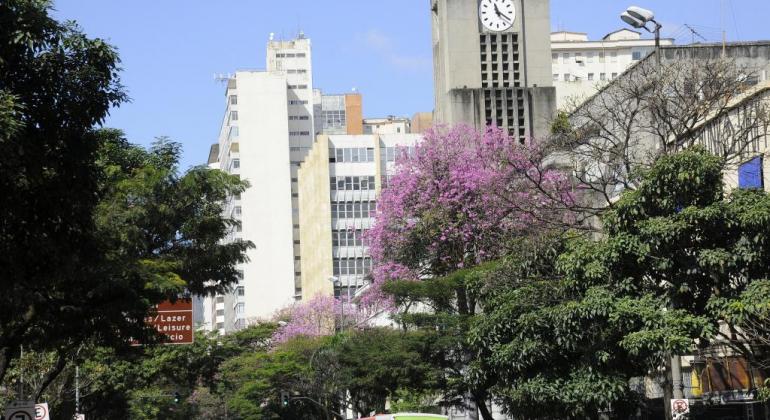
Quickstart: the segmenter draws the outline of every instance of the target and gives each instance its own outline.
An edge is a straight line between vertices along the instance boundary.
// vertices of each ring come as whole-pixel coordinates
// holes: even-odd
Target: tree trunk
[[[61,373],[67,365],[67,360],[63,351],[57,352],[58,359],[56,363],[46,374],[44,379],[35,391],[35,395],[34,400],[39,401],[42,395],[48,387]]]
[[[11,360],[12,350],[10,347],[2,347],[0,350],[0,383],[2,383],[7,372],[8,365],[9,365]]]
[[[494,420],[494,419],[491,412],[487,406],[486,401],[483,399],[479,399],[477,398],[475,402],[477,406],[483,420]]]

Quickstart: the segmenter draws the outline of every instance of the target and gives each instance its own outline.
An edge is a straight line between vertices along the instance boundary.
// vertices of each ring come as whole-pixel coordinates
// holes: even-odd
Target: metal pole
[[[656,56],[657,66],[660,67],[661,63],[661,45],[660,41],[661,35],[661,31],[662,25],[661,25],[656,22],[654,22],[656,26],[655,31],[655,44]]]
[[[80,401],[79,380],[79,367],[76,363],[75,372],[75,396],[76,414],[80,414]]]
[[[24,354],[23,350],[23,346],[24,345],[20,346],[20,361],[19,382],[19,394],[18,398],[20,402],[21,401],[24,400],[23,393],[24,369],[23,371],[23,358]]]

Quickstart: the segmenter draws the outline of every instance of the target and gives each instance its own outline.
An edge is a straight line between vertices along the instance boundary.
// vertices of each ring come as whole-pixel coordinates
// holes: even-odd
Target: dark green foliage
[[[767,313],[760,309],[767,303],[763,279],[768,278],[770,255],[770,200],[765,192],[739,190],[724,197],[720,160],[697,148],[663,158],[644,174],[639,190],[627,192],[605,218],[606,235],[597,241],[581,238],[555,241],[548,253],[537,243],[534,250],[515,253],[489,277],[480,297],[485,316],[476,318],[470,341],[481,349],[482,372],[492,370],[501,380],[494,390],[509,410],[534,419],[565,414],[593,417],[611,407],[617,414],[633,412],[642,401],[628,386],[632,378],[645,376],[664,366],[670,354],[687,354],[693,351],[697,338],[703,347],[717,332],[720,321],[742,326],[741,320],[760,322]]]
[[[70,336],[72,328],[90,328],[77,313],[74,293],[84,293],[97,279],[83,267],[101,260],[94,234],[93,213],[98,197],[96,193],[97,173],[94,157],[99,144],[91,128],[103,121],[110,106],[118,105],[126,99],[117,76],[119,60],[113,48],[101,40],[88,38],[73,24],[60,24],[48,16],[49,2],[37,0],[8,0],[0,3],[0,192],[0,273],[0,379],[4,373],[7,363],[21,344],[38,345],[41,339],[54,348],[59,339]]]

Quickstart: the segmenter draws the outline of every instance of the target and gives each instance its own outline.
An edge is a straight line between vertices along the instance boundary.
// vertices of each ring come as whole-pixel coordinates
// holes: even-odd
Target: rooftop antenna
[[[232,78],[233,78],[231,74],[218,73],[214,73],[214,78],[215,82],[222,83],[226,83]]]
[[[685,23],[684,25],[691,33],[692,40],[691,44],[695,44],[695,38],[697,37],[701,39],[705,42],[707,42],[706,38],[703,36],[697,31],[692,27],[689,24]]]

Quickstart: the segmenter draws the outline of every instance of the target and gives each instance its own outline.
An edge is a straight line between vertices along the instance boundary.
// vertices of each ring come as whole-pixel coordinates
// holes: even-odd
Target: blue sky
[[[281,0],[56,0],[56,18],[76,20],[90,36],[105,38],[118,48],[123,62],[122,81],[133,101],[113,111],[106,125],[123,129],[131,141],[147,145],[157,136],[165,135],[184,144],[183,168],[205,162],[210,144],[216,141],[223,110],[223,87],[214,80],[214,74],[231,72],[237,69],[265,68],[265,43],[272,31],[277,37],[290,38],[302,29],[313,42],[314,86],[330,93],[341,93],[356,88],[364,95],[364,116],[411,115],[416,112],[433,110],[432,59],[428,0]],[[769,0],[636,0],[635,4],[654,10],[664,26],[664,35],[677,37],[679,43],[689,43],[691,36],[681,25],[688,23],[710,41],[720,40],[723,23],[729,40],[770,39],[770,29],[766,23],[770,8]],[[624,0],[551,0],[552,28],[584,32],[596,38],[623,26],[617,16],[630,4]]]

